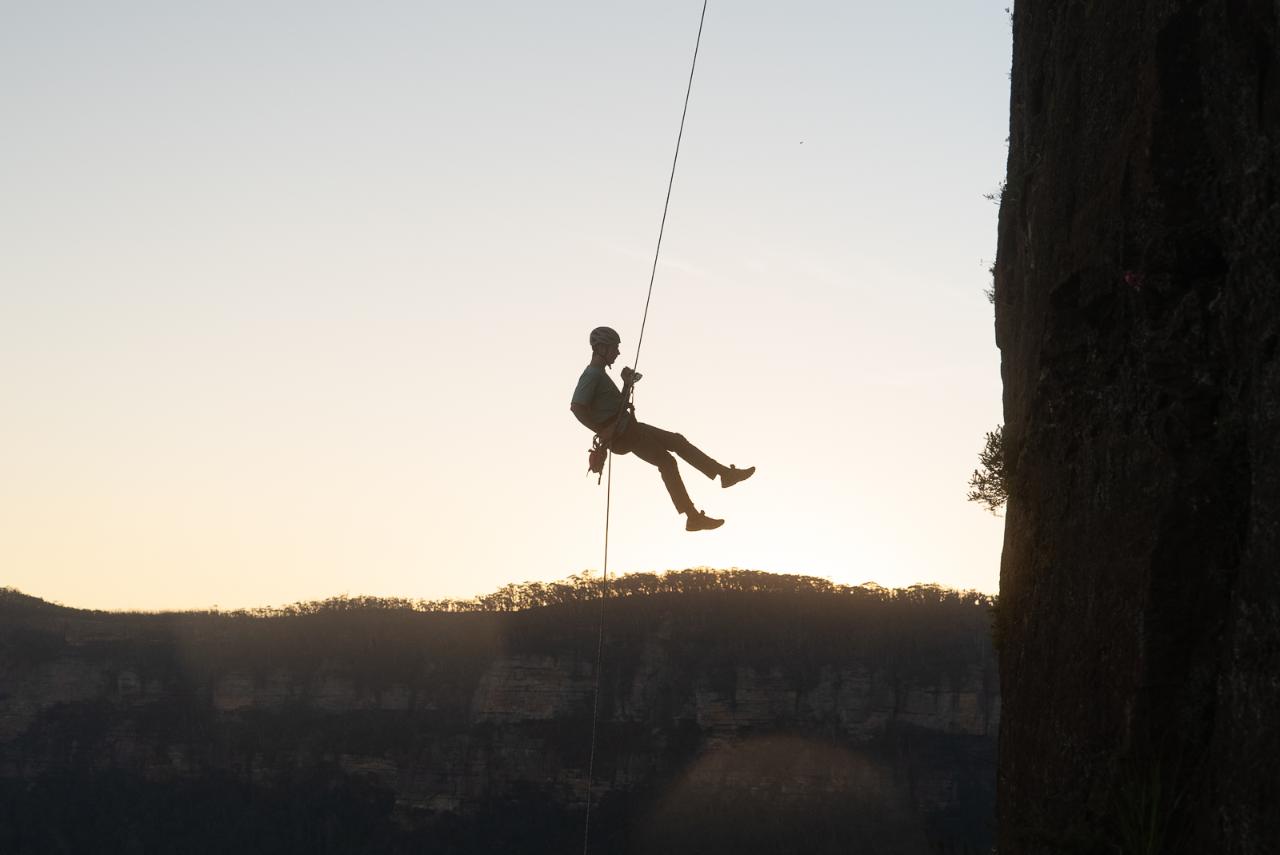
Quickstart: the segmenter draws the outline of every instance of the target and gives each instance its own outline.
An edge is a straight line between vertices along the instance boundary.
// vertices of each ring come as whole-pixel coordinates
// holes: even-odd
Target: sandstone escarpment
[[[1003,853],[1137,851],[1241,853],[1274,852],[1280,836],[1279,732],[1274,724],[1280,693],[1280,409],[1280,54],[1275,2],[1158,0],[1124,3],[1030,0],[1016,4],[1008,174],[1001,207],[994,302],[1004,384],[1006,474],[1009,492],[999,611],[1003,697],[999,791],[1000,841]]]
[[[498,832],[540,837],[517,851],[553,853],[577,838],[587,790],[594,675],[596,608],[584,604],[505,614],[430,614],[384,611],[274,618],[203,615],[112,616],[70,611],[8,616],[0,635],[0,786],[30,803],[42,795],[102,800],[102,786],[133,792],[143,804],[164,800],[152,787],[205,793],[206,805],[249,798],[259,811],[310,812],[318,792],[341,791],[341,823],[379,828],[385,852],[434,845],[444,851],[498,851]],[[932,844],[980,846],[988,839],[999,697],[986,629],[986,604],[950,595],[933,604],[869,603],[850,610],[829,599],[718,595],[640,598],[611,604],[592,795],[598,811],[599,852],[679,852],[726,844],[724,835],[740,828],[753,839],[732,843],[739,852],[770,851],[770,836],[802,835],[811,826],[883,841],[880,852],[920,852]],[[43,832],[29,816],[8,818],[28,839]],[[314,851],[347,851],[331,835]],[[0,809],[0,844],[5,842],[6,817]]]

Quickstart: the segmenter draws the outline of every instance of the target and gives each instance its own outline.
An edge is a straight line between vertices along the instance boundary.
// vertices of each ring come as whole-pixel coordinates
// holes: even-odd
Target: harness
[[[643,376],[635,372],[631,372],[624,382],[622,393],[623,402],[619,412],[612,423],[615,427],[611,433],[611,440],[606,440],[598,433],[593,436],[592,446],[589,450],[589,472],[598,475],[597,484],[602,483],[604,468],[608,458],[612,439],[623,435],[635,419],[634,405],[631,400],[635,384]]]

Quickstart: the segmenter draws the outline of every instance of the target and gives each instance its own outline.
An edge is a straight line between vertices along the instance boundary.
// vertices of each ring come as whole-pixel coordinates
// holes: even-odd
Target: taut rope
[[[598,726],[600,683],[603,658],[605,615],[605,605],[609,590],[608,559],[609,526],[611,506],[612,452],[609,451],[604,543],[604,551],[598,629],[597,652],[595,665],[590,753],[589,758],[583,844],[583,855],[588,855],[591,808]],[[702,8],[670,174],[657,240],[633,368],[638,372],[639,359],[656,273],[684,128],[704,23],[708,0],[704,0]]]

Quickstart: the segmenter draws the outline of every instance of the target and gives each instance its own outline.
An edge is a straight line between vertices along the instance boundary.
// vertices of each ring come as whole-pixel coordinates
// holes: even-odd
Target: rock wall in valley
[[[371,609],[271,618],[216,615],[112,615],[62,609],[12,595],[0,629],[0,791],[7,785],[11,815],[0,806],[0,850],[25,853],[93,828],[101,852],[164,844],[153,815],[173,815],[218,844],[269,852],[307,845],[315,851],[388,851],[487,851],[558,852],[579,848],[590,758],[598,606],[585,603],[518,612],[454,614]],[[855,837],[883,853],[988,845],[994,796],[994,743],[1000,704],[985,601],[929,590],[916,602],[815,595],[662,595],[609,602],[593,788],[593,852],[679,852],[726,846],[737,852],[774,851],[787,840],[811,852],[840,851]],[[265,827],[283,840],[275,850],[262,842]],[[112,806],[111,793],[130,793],[129,806]]]

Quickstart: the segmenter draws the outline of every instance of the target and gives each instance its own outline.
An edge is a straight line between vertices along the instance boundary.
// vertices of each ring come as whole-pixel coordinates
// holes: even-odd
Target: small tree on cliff
[[[979,454],[980,468],[973,471],[969,483],[968,500],[982,504],[993,514],[1007,502],[1008,495],[1005,477],[1003,431],[1003,425],[998,425],[994,430],[986,434],[984,448]]]

